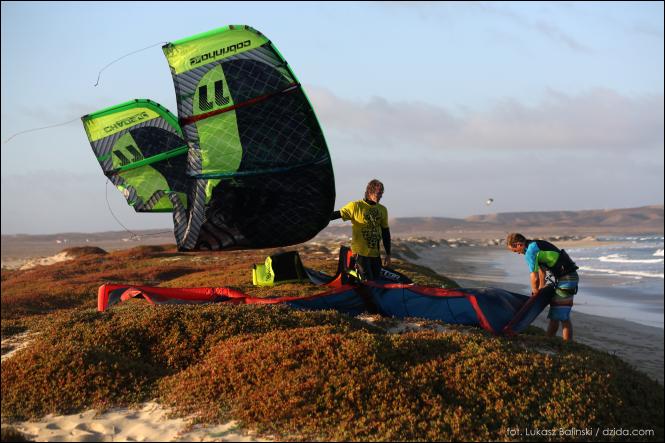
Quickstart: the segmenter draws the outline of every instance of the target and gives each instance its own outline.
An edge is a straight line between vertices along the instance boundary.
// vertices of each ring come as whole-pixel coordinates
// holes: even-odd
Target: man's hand
[[[539,272],[533,272],[530,274],[531,286],[531,296],[535,296],[538,292],[540,284],[539,279]]]
[[[383,262],[383,266],[385,267],[389,267],[391,263],[391,257],[390,255],[386,255]]]

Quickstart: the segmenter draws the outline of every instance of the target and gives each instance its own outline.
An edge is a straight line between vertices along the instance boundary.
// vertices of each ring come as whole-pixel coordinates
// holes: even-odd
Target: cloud
[[[570,35],[564,32],[557,26],[549,22],[541,20],[531,26],[537,31],[548,38],[561,43],[573,51],[583,53],[592,53],[591,49],[574,38]]]
[[[663,29],[649,24],[643,23],[636,23],[629,27],[631,28],[628,30],[639,35],[643,35],[652,38],[663,40],[664,35],[663,34]]]
[[[578,159],[563,157],[557,153],[525,153],[519,157],[511,156],[488,158],[484,155],[446,156],[414,156],[410,159],[396,161],[392,157],[378,155],[370,162],[361,162],[337,152],[333,152],[336,179],[338,207],[351,200],[361,198],[367,182],[373,177],[382,180],[386,187],[384,202],[394,217],[415,216],[444,216],[463,217],[488,211],[497,212],[566,210],[633,207],[663,203],[663,181],[662,154],[660,158],[660,167],[644,165],[642,161],[623,156],[594,156]],[[496,199],[489,209],[484,202],[490,197]]]
[[[379,3],[392,9],[401,8],[400,13],[407,11],[416,11],[423,20],[429,20],[433,18],[442,22],[473,20],[477,22],[485,17],[498,19],[498,23],[508,27],[513,32],[522,30],[531,31],[541,35],[546,39],[558,45],[562,45],[575,52],[586,54],[593,53],[592,49],[554,23],[550,17],[552,5],[548,5],[541,10],[530,8],[530,14],[519,13],[520,8],[515,8],[510,5],[492,2],[380,2]],[[566,5],[554,5],[557,9],[570,7]]]
[[[604,152],[643,151],[663,148],[663,95],[628,97],[608,89],[596,89],[583,94],[572,95],[550,90],[541,102],[535,105],[528,105],[507,97],[484,110],[465,110],[460,113],[445,107],[419,102],[393,102],[379,96],[361,101],[342,98],[323,88],[309,86],[308,93],[325,129],[369,148],[395,148],[406,143],[414,149],[428,150],[477,149],[500,151],[529,150],[549,150]]]

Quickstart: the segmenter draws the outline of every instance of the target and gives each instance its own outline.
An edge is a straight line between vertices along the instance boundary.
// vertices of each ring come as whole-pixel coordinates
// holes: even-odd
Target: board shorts
[[[573,304],[574,296],[577,292],[578,288],[579,278],[577,272],[572,272],[559,278],[555,288],[555,293],[550,304],[550,309],[548,315],[548,319],[559,321],[567,321],[570,319],[570,315]]]
[[[550,307],[548,315],[548,319],[558,321],[567,321],[570,319],[570,315],[572,307],[572,305],[566,306],[562,306],[550,305]]]
[[[362,280],[371,281],[379,279],[381,275],[381,257],[365,257],[367,256],[356,255],[356,268],[360,275]]]

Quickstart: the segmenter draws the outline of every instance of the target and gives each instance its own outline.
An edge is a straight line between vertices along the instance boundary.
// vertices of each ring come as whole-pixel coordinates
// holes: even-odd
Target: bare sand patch
[[[191,418],[169,418],[169,410],[154,401],[145,403],[135,408],[115,408],[100,414],[95,410],[69,415],[47,415],[40,421],[11,423],[13,427],[28,437],[38,441],[86,442],[95,441],[234,441],[240,442],[259,441],[272,441],[241,430],[237,421],[230,421],[224,424],[215,426],[190,425]]]

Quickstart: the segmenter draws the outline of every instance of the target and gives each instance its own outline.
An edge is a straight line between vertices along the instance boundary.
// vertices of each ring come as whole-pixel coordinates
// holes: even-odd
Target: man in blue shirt
[[[547,332],[548,336],[555,336],[559,326],[559,321],[562,325],[562,337],[565,342],[573,339],[573,329],[570,314],[573,304],[573,300],[578,288],[579,277],[576,271],[578,268],[565,251],[558,248],[549,242],[541,240],[528,240],[520,233],[512,233],[507,236],[506,242],[507,248],[516,253],[524,254],[530,272],[531,286],[531,295],[533,296],[541,289],[547,285],[547,273],[554,278],[554,285],[555,293],[550,304],[550,309],[548,315],[550,321]]]

